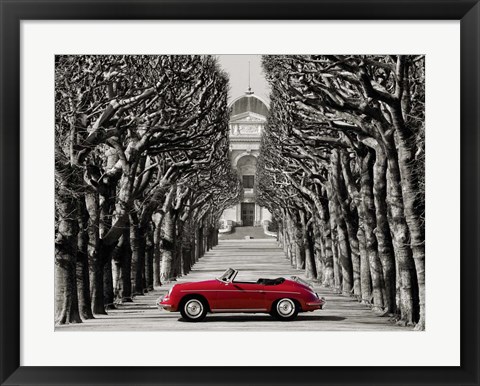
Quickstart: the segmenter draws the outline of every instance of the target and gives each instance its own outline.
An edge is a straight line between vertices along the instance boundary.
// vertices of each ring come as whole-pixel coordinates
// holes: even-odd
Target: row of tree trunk
[[[264,57],[264,66],[273,90],[270,116],[263,138],[258,170],[260,182],[257,191],[259,201],[273,212],[279,224],[278,239],[294,267],[305,270],[307,276],[371,306],[381,315],[395,316],[399,323],[425,329],[424,174],[424,58],[395,56],[312,56]]]
[[[87,203],[92,197],[78,201],[68,197],[63,200],[56,200],[60,210],[65,211],[64,220],[59,223],[57,237],[62,237],[65,241],[57,244],[67,249],[62,261],[62,250],[57,250],[57,262],[55,271],[56,289],[56,323],[70,323],[93,318],[95,314],[106,314],[108,308],[115,308],[117,304],[132,301],[134,297],[141,296],[155,288],[187,274],[195,263],[209,250],[218,243],[218,228],[206,215],[200,223],[192,219],[182,220],[172,207],[163,215],[156,213],[144,228],[134,214],[130,216],[117,243],[112,247],[102,246],[99,229],[98,210],[87,209]],[[71,259],[72,251],[75,259]]]
[[[305,270],[307,277],[317,280],[327,287],[333,287],[340,293],[353,296],[382,314],[401,313],[400,318],[407,323],[412,324],[420,320],[418,276],[411,251],[408,244],[408,228],[400,223],[403,219],[387,214],[387,185],[392,186],[392,179],[385,184],[387,165],[384,155],[380,154],[374,162],[367,161],[359,186],[351,186],[352,194],[358,197],[354,201],[348,196],[348,182],[343,176],[350,173],[348,161],[342,165],[336,160],[339,173],[334,181],[336,186],[329,186],[317,207],[313,203],[305,205],[304,209],[281,208],[279,221],[278,240],[294,267]],[[398,240],[407,240],[403,246],[399,244]],[[368,158],[375,159],[374,153]],[[397,246],[392,243],[397,239]],[[392,196],[390,201],[396,198]]]

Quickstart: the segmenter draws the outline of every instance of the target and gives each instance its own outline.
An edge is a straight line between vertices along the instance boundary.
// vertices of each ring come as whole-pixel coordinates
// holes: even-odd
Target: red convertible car
[[[270,279],[261,278],[254,282],[235,281],[238,271],[229,267],[224,274],[214,280],[175,284],[165,296],[158,299],[157,304],[159,308],[174,312],[180,312],[184,319],[191,322],[198,322],[205,318],[207,312],[216,313],[268,313],[280,320],[286,321],[293,320],[299,312],[313,311],[322,308],[325,303],[325,299],[314,292],[312,287],[308,283],[297,277],[289,279],[282,278]]]

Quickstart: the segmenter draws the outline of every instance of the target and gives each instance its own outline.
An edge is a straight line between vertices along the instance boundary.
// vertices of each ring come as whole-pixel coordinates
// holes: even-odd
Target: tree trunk
[[[154,238],[154,227],[153,223],[150,223],[148,228],[146,240],[145,261],[145,288],[149,291],[154,291],[154,251],[155,247]]]
[[[174,277],[180,277],[185,275],[184,268],[184,260],[182,244],[183,244],[183,222],[178,216],[174,216],[176,217],[175,226],[175,235],[173,240],[174,242],[173,254],[174,262]]]
[[[307,278],[316,279],[318,274],[315,261],[314,243],[311,232],[307,231],[306,238],[304,243],[305,247],[305,271]]]
[[[329,221],[329,215],[328,206],[323,199],[319,208],[320,218],[320,236],[322,240],[324,261],[324,272],[323,285],[327,287],[334,287],[335,282],[334,273],[334,266],[332,246],[332,234],[331,225]]]
[[[334,237],[334,241],[332,249],[333,253],[334,265],[334,284],[335,292],[341,294],[342,292],[342,280],[343,282],[342,273],[342,269],[339,257],[340,256],[338,243],[337,239],[338,239],[336,228],[335,230]]]
[[[121,259],[122,263],[121,267],[122,271],[121,279],[122,283],[122,302],[133,302],[133,296],[131,275],[132,259],[132,255],[130,241],[130,230],[127,226],[124,231],[123,237],[122,250],[121,248],[122,254]]]
[[[360,273],[361,295],[361,302],[367,304],[371,304],[372,293],[371,288],[371,284],[370,265],[367,252],[365,235],[364,226],[362,221],[358,229],[357,233],[359,242],[360,262]]]
[[[104,265],[103,274],[104,296],[104,304],[107,309],[116,309],[115,302],[115,297],[113,287],[113,278],[111,258],[109,258],[108,262]]]
[[[331,156],[332,167],[333,171],[332,185],[332,190],[335,200],[336,210],[339,241],[341,256],[340,261],[342,266],[343,284],[342,292],[349,295],[353,294],[360,298],[361,285],[360,284],[360,258],[358,240],[356,235],[357,219],[353,218],[355,214],[349,208],[346,188],[342,174],[339,151],[333,150]]]
[[[191,266],[192,268],[196,261],[196,229],[195,225],[191,219],[189,222],[189,240],[190,260],[190,268]]]
[[[174,248],[175,226],[175,222],[173,216],[172,210],[168,210],[163,220],[162,227],[162,246],[161,252],[162,256],[161,273],[161,281],[164,283],[172,281],[175,277],[174,276]]]
[[[317,273],[314,257],[314,249],[313,242],[310,231],[310,227],[306,219],[306,213],[302,210],[299,211],[301,225],[302,235],[302,243],[304,251],[304,263],[305,273],[307,278],[316,279]]]
[[[201,223],[199,229],[199,244],[200,258],[204,256],[205,251],[204,240],[204,228],[203,223]]]
[[[301,270],[305,269],[305,265],[306,257],[305,255],[306,251],[306,247],[304,242],[306,238],[306,230],[304,227],[304,222],[301,217],[304,211],[298,211],[298,218],[296,215],[295,222],[295,240],[296,250],[295,248],[296,254],[296,268]]]
[[[361,187],[360,191],[361,195],[361,201],[362,211],[364,218],[365,247],[368,258],[373,292],[373,309],[379,311],[384,311],[384,282],[382,266],[380,259],[377,252],[377,240],[374,232],[376,227],[375,209],[373,195],[373,182],[372,177],[373,157],[373,153],[367,150],[366,154],[361,159],[361,182],[360,180]]]
[[[331,160],[332,158],[333,178],[330,179],[331,184],[328,190],[328,197],[332,204],[332,210],[330,210],[330,215],[335,217],[335,221],[337,232],[338,252],[339,254],[338,259],[341,266],[342,278],[342,293],[345,295],[352,295],[354,282],[352,261],[351,254],[351,247],[346,224],[342,207],[340,206],[344,204],[342,200],[343,192],[340,191],[340,186],[338,185],[340,177],[340,167],[337,151],[332,151]]]
[[[114,292],[116,302],[132,302],[131,266],[131,252],[129,239],[130,233],[129,228],[126,228],[118,243],[112,254],[112,272]]]
[[[329,217],[331,233],[332,246],[331,250],[332,250],[333,265],[334,277],[334,284],[335,292],[341,293],[341,289],[342,277],[340,264],[339,257],[338,238],[337,233],[337,228],[335,210],[335,206],[332,200],[328,200],[330,219]]]
[[[286,227],[285,235],[286,247],[286,256],[292,266],[296,265],[295,264],[295,258],[293,250],[292,231],[292,222],[289,215],[287,216]]]
[[[123,260],[123,250],[124,234],[119,240],[112,254],[112,275],[114,295],[114,303],[122,302],[123,294],[122,275],[123,277],[124,272],[122,268]]]
[[[405,112],[409,110],[409,99],[408,95],[410,88],[410,65],[405,56],[397,56],[396,67],[397,89],[400,93],[395,103],[389,105],[389,110],[395,130],[395,139],[398,150],[398,163],[400,171],[405,218],[409,231],[411,252],[412,251],[415,275],[415,295],[419,296],[418,303],[419,309],[414,309],[414,319],[417,323],[416,329],[424,331],[425,325],[425,231],[422,217],[424,210],[423,205],[424,201],[423,192],[420,188],[416,167],[417,138],[417,129],[413,129],[405,121]],[[410,124],[416,125],[412,121]],[[424,169],[419,172],[424,173]]]
[[[340,219],[337,223],[338,246],[339,252],[339,262],[341,267],[342,279],[342,294],[350,296],[353,291],[353,272],[352,261],[350,257],[350,251],[345,223]]]
[[[98,193],[92,191],[85,194],[85,202],[88,213],[88,256],[90,263],[90,293],[92,304],[92,314],[106,314],[103,302],[103,262],[100,253],[100,236],[99,232],[100,224],[100,219],[99,215],[100,211],[100,207]]]
[[[351,154],[345,150],[341,150],[340,154],[342,169],[342,173],[336,173],[335,186],[338,192],[339,205],[342,209],[341,213],[346,222],[352,253],[352,263],[354,275],[354,294],[358,300],[371,305],[371,284],[370,269],[366,246],[366,239],[364,227],[365,219],[364,206],[359,192],[360,188],[351,170]],[[362,162],[362,158],[365,154],[362,153],[362,149],[359,144],[356,146],[357,164]],[[337,157],[338,152],[336,152],[332,160],[335,170],[339,169]],[[358,256],[356,254],[358,245]],[[344,191],[348,190],[348,195]]]
[[[78,229],[77,242],[78,250],[77,255],[76,272],[77,290],[78,294],[79,310],[80,314],[83,319],[93,319],[91,307],[90,287],[89,276],[88,251],[88,235],[87,231],[88,225],[88,213],[86,207],[85,200],[79,200],[77,205],[78,217]]]
[[[415,148],[411,144],[415,139],[408,136],[402,129],[397,132],[398,144],[398,160],[402,182],[401,183],[406,222],[408,226],[410,235],[410,241],[416,273],[416,280],[418,284],[419,298],[419,318],[416,327],[417,330],[425,330],[425,234],[424,223],[421,217],[421,212],[419,202],[419,197],[421,190],[417,182],[413,165],[415,161]]]
[[[313,235],[312,233],[312,239],[314,255],[314,259],[315,267],[317,274],[316,280],[320,282],[320,283],[324,283],[325,279],[325,251],[324,253],[325,248],[323,244],[323,239],[321,235],[320,224],[319,226],[320,220],[315,215],[312,228]]]
[[[201,229],[197,226],[195,226],[195,262],[198,262],[201,256]]]
[[[154,237],[154,262],[153,266],[154,274],[154,287],[158,287],[162,285],[160,277],[161,275],[161,271],[160,273],[162,255],[161,254],[162,247],[161,246],[162,239],[161,238],[162,222],[158,222],[160,223],[155,224]]]
[[[143,296],[144,292],[143,289],[143,277],[142,273],[144,268],[146,234],[146,230],[140,223],[136,213],[132,212],[130,215],[130,243],[132,255],[131,270],[132,294],[134,296]]]
[[[290,256],[288,254],[288,220],[286,215],[284,212],[282,220],[282,231],[283,237],[282,235],[283,248],[285,255],[287,259],[290,259]]]
[[[93,314],[106,314],[104,305],[103,284],[103,261],[100,252],[100,246],[99,225],[100,221],[99,214],[100,210],[99,205],[99,195],[95,192],[87,192],[85,198],[87,211],[89,215],[88,226],[88,238],[89,242],[88,247],[88,252],[90,264],[90,290]]]
[[[400,293],[400,312],[402,321],[408,325],[413,325],[414,321],[413,280],[413,260],[409,243],[410,236],[404,214],[403,198],[402,198],[400,173],[398,168],[397,155],[394,148],[390,147],[387,151],[388,169],[387,167],[389,200],[391,211],[391,228],[393,235],[393,246],[398,265],[399,273],[399,277],[401,282]]]
[[[384,299],[384,308],[387,313],[394,313],[396,310],[396,277],[395,258],[393,252],[393,248],[389,224],[387,216],[387,191],[386,182],[387,162],[385,154],[378,145],[375,149],[376,155],[374,167],[373,184],[373,190],[376,224],[375,233],[377,244],[378,255],[382,265],[385,292]]]
[[[112,227],[112,218],[114,214],[116,187],[112,184],[100,197],[100,218],[99,227],[100,241],[99,256],[101,267],[98,271],[98,276],[102,275],[103,285],[103,304],[106,309],[115,308],[115,297],[113,288],[112,265],[112,254],[116,246],[121,233],[117,237],[106,240],[106,236],[110,231]]]
[[[66,191],[61,187],[57,188],[56,202],[57,222],[58,226],[55,241],[55,323],[59,324],[78,323],[82,323],[79,311],[76,278],[77,238],[78,226],[76,216],[76,204],[74,199],[70,196],[70,192]]]

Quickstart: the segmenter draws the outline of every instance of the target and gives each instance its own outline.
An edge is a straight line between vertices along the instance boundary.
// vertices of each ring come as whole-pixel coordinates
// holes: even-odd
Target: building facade
[[[254,188],[255,184],[257,159],[260,151],[260,141],[268,113],[268,104],[249,90],[242,96],[231,102],[230,106],[232,110],[229,124],[230,132],[230,154],[232,165],[237,171],[242,181],[244,192],[244,196],[242,202],[232,207],[225,210],[222,216],[222,220],[236,226],[260,226],[266,221],[271,221],[271,214],[267,209],[260,206],[255,202]]]

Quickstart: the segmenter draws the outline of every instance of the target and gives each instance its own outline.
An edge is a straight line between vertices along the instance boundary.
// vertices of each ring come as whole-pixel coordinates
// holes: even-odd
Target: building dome
[[[263,100],[252,93],[248,93],[234,100],[231,104],[232,111],[231,115],[233,116],[247,112],[251,112],[267,117],[268,115],[268,106]]]

